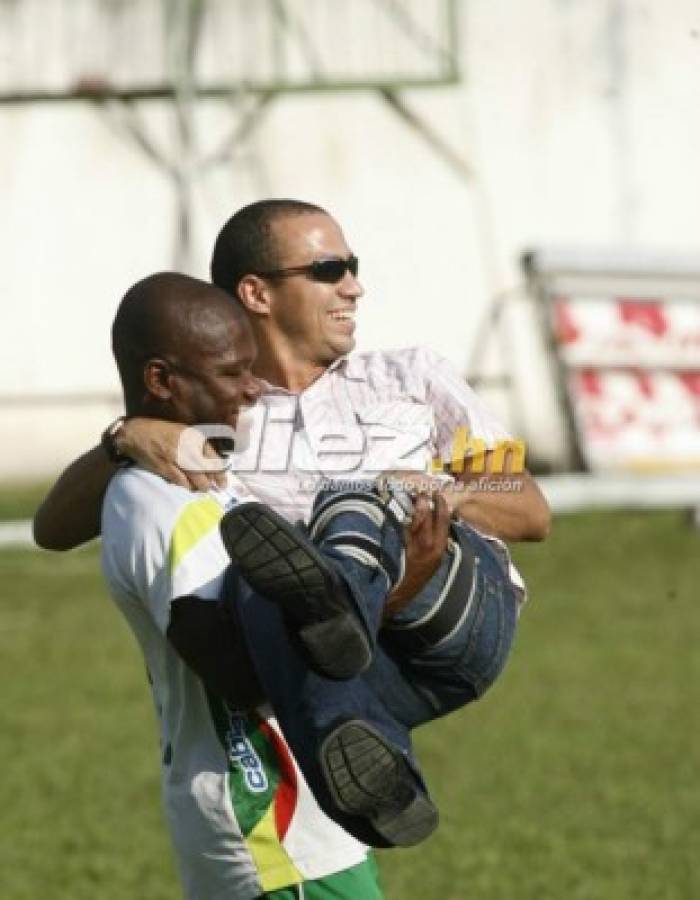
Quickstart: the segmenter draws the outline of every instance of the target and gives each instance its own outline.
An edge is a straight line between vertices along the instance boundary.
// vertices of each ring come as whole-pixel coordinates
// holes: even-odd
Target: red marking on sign
[[[585,394],[599,397],[603,395],[602,386],[599,373],[590,369],[584,369],[579,374],[579,382],[581,391]]]
[[[655,392],[653,381],[649,373],[643,372],[637,372],[636,377],[637,385],[642,394],[649,399],[653,399]]]
[[[678,378],[689,391],[695,396],[700,398],[700,372],[682,372],[678,374]]]
[[[581,333],[575,322],[570,306],[566,300],[562,298],[557,298],[554,305],[555,321],[554,325],[556,338],[561,344],[574,343],[579,339]]]
[[[662,301],[647,301],[628,299],[619,299],[618,303],[621,320],[628,324],[636,324],[648,331],[656,337],[660,337],[668,332],[668,323]]]

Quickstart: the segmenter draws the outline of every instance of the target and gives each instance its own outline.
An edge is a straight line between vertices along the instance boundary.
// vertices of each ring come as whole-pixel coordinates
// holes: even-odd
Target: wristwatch
[[[117,435],[129,417],[127,416],[120,416],[107,426],[102,434],[100,443],[106,454],[112,463],[119,467],[123,467],[132,464],[133,460],[118,449],[115,440]]]

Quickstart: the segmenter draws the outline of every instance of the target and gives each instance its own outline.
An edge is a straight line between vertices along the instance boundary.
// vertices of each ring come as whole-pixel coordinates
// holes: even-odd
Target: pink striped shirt
[[[369,478],[389,469],[411,469],[430,473],[434,458],[451,461],[456,430],[466,427],[471,438],[482,440],[486,450],[511,437],[450,362],[423,346],[401,350],[360,352],[336,360],[316,381],[298,395],[269,383],[256,415],[256,426],[249,450],[233,457],[232,468],[250,491],[292,521],[308,519],[314,495],[326,478],[348,482]],[[524,585],[502,542],[495,542],[506,556],[514,583],[522,593]]]

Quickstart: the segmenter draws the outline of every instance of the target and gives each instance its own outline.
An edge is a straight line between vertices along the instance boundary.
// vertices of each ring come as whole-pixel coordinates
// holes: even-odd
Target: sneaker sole
[[[315,668],[327,677],[341,679],[355,677],[370,665],[372,651],[368,637],[337,575],[313,544],[282,517],[263,504],[247,503],[235,507],[224,516],[220,525],[221,535],[228,554],[238,567],[241,574],[256,592],[282,607],[295,626],[300,639],[310,655]]]
[[[367,819],[378,834],[390,845],[407,847],[420,843],[434,831],[438,823],[438,812],[431,800],[417,785],[415,777],[400,751],[389,744],[367,723],[355,720],[340,725],[324,740],[321,750],[321,762],[327,785],[337,806],[346,813]]]

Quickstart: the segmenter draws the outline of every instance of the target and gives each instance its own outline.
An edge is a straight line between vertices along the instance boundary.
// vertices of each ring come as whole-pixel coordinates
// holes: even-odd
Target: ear
[[[245,276],[239,281],[237,292],[240,300],[247,310],[256,315],[267,316],[270,312],[270,294],[269,287],[266,281],[258,276],[250,274]]]
[[[172,391],[170,387],[170,380],[172,371],[169,365],[165,360],[155,358],[147,361],[144,367],[143,373],[144,383],[147,393],[157,400],[164,401],[170,400],[172,396]]]

